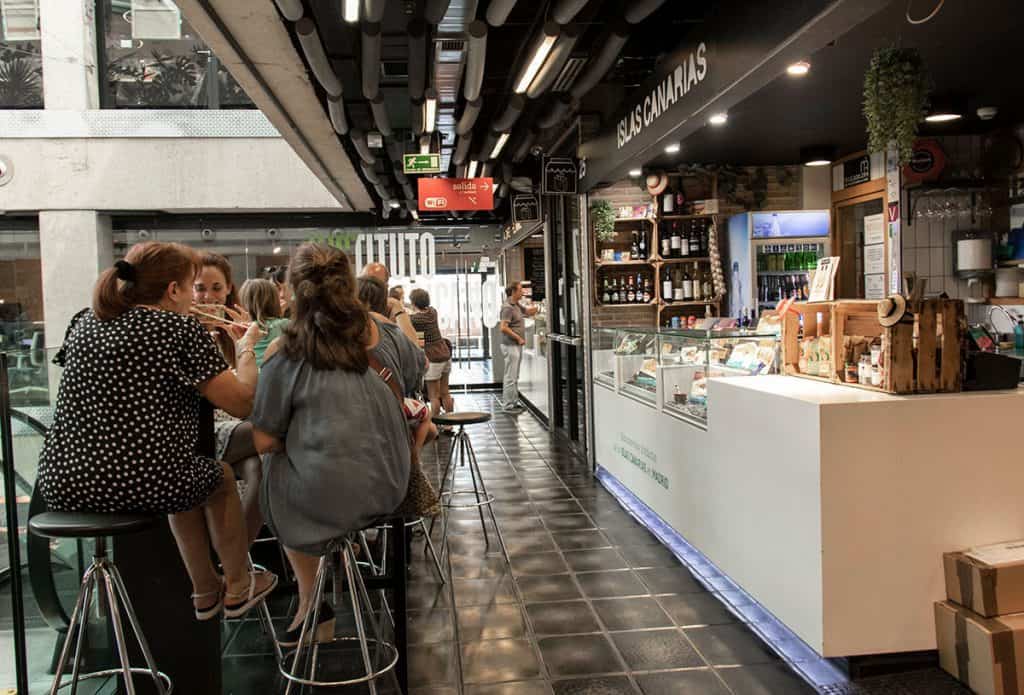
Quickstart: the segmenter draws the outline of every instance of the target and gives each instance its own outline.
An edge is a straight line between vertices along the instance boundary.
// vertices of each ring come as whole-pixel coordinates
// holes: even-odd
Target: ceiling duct
[[[387,0],[363,0],[363,18],[365,21],[377,23],[381,22],[387,5]]]
[[[412,99],[418,99],[422,97],[426,87],[426,67],[427,61],[426,38],[426,24],[420,20],[413,20],[407,26],[409,58],[408,63],[408,82],[409,94]]]
[[[330,120],[334,130],[340,135],[346,135],[349,131],[349,126],[344,107],[343,99],[340,97],[330,97],[329,95],[327,102]]]
[[[467,32],[468,41],[463,89],[463,95],[467,101],[473,101],[479,98],[483,80],[486,54],[487,32],[487,23],[476,19],[468,25]]]
[[[364,160],[359,163],[364,177],[372,184],[380,184],[380,179],[374,167],[372,164],[367,164]]]
[[[553,102],[547,113],[542,118],[538,119],[537,124],[540,128],[545,129],[553,127],[569,116],[572,106],[573,101],[571,96],[566,93],[560,93]]]
[[[510,189],[510,185],[508,183],[502,182],[498,187],[495,194],[497,198],[503,198],[507,197]]]
[[[377,161],[368,145],[365,134],[362,130],[356,129],[352,129],[349,134],[350,139],[352,143],[363,162],[372,165]]]
[[[462,115],[459,120],[455,130],[457,135],[463,136],[471,132],[479,114],[482,106],[482,99],[479,98],[472,101],[467,101],[464,107]]]
[[[327,94],[334,97],[340,97],[342,93],[342,86],[327,57],[313,20],[307,17],[303,17],[295,25],[297,36],[308,63],[314,75]]]
[[[529,177],[523,176],[512,178],[510,183],[510,187],[513,191],[521,193],[529,193],[533,192],[533,181]]]
[[[585,69],[571,90],[572,96],[578,100],[591,91],[610,70],[628,39],[629,29],[628,25],[620,23],[601,41],[599,41],[600,48],[596,55],[592,56]]]
[[[637,24],[641,22],[658,9],[664,4],[665,0],[633,0],[625,6],[624,17],[629,24]]]
[[[527,90],[528,97],[534,99],[545,93],[560,74],[576,44],[581,32],[579,26],[574,24],[569,24],[562,29],[548,57]]]
[[[422,99],[416,99],[411,102],[410,121],[412,130],[417,136],[424,134],[424,105],[425,101]]]
[[[387,138],[385,141],[385,147],[391,161],[400,164],[403,160],[403,156],[405,153],[404,148],[401,142],[394,138]]]
[[[516,0],[491,0],[486,13],[486,20],[489,25],[493,27],[499,27],[503,25],[516,4]]]
[[[516,163],[522,162],[530,152],[537,135],[535,130],[529,128],[522,137],[519,144],[513,154],[512,161]]]
[[[402,189],[406,199],[415,199],[415,192],[413,188],[407,179],[406,182],[402,184]]]
[[[374,188],[380,198],[385,201],[392,198],[392,193],[389,187],[383,184],[374,184]]]
[[[571,86],[586,64],[586,58],[580,57],[570,57],[565,64],[561,72],[556,79],[551,88],[554,92],[568,91]]]
[[[377,23],[362,23],[361,28],[361,61],[362,91],[365,98],[371,101],[377,97],[379,92],[381,48],[381,25]]]
[[[444,17],[450,4],[450,0],[426,0],[424,10],[424,18],[431,24],[439,24]]]
[[[565,25],[572,21],[579,11],[586,5],[588,0],[556,0],[551,14],[551,18],[560,25]]]
[[[480,148],[479,155],[477,159],[482,161],[489,160],[490,155],[498,141],[499,134],[492,131],[488,131],[484,138]]]
[[[304,16],[304,10],[301,0],[274,0],[281,14],[287,19],[292,22],[297,22]]]
[[[494,166],[492,161],[486,161],[482,166],[479,176],[485,178],[490,178],[492,175]]]
[[[391,136],[393,132],[391,127],[385,102],[382,95],[378,94],[376,98],[370,101],[370,105],[374,121],[380,133],[384,136]]]
[[[514,167],[510,162],[504,161],[501,164],[501,180],[504,182],[510,182],[514,175]]]
[[[393,174],[395,179],[398,184],[403,186],[409,183],[409,179],[402,170],[402,164],[401,160],[396,162],[393,162],[394,168]]]
[[[504,112],[491,123],[491,130],[495,132],[501,132],[511,130],[524,109],[527,100],[520,94],[513,94],[509,99]]]
[[[466,136],[459,136],[457,143],[452,159],[455,165],[460,166],[467,162],[472,140],[471,135],[467,134]]]

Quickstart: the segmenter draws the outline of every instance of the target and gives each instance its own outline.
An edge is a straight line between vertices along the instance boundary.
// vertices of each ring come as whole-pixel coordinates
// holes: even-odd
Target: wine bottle
[[[660,235],[661,239],[660,244],[662,258],[671,258],[671,241],[670,237],[671,235],[668,223],[660,223]]]
[[[639,254],[639,258],[642,260],[646,260],[648,256],[646,239],[647,233],[645,230],[639,232],[639,240],[638,244]]]
[[[612,278],[612,295],[611,304],[620,304],[620,292],[617,278]]]
[[[635,290],[633,276],[629,275],[627,279],[627,303],[635,303]]]
[[[703,298],[707,300],[714,298],[714,292],[712,276],[709,270],[703,274],[702,287]]]
[[[701,241],[702,231],[702,223],[699,219],[691,225],[691,234],[689,238],[689,255],[693,257],[698,257],[702,256],[702,245]]]
[[[694,298],[693,283],[693,279],[689,271],[684,267],[683,271],[682,288],[683,301],[692,301]]]
[[[678,222],[672,222],[671,243],[671,257],[680,257],[683,255],[682,250],[682,239],[680,227]]]
[[[610,304],[611,300],[611,293],[609,280],[606,276],[603,283],[602,304]]]
[[[665,215],[670,215],[675,213],[675,195],[670,183],[665,190],[662,196],[662,213]]]
[[[653,284],[652,279],[649,277],[644,279],[644,286],[643,299],[644,303],[648,304],[652,301],[653,297]]]
[[[712,220],[705,220],[704,225],[704,230],[700,238],[701,250],[701,256],[707,257],[711,254],[709,248],[711,235],[717,233],[716,226]]]
[[[663,268],[662,291],[661,298],[666,301],[673,301],[673,286],[671,274],[667,268]]]
[[[635,229],[632,233],[631,249],[630,254],[632,260],[640,260],[640,253],[639,244],[638,233]]]
[[[683,299],[682,274],[680,269],[676,268],[673,273],[673,292],[672,297],[674,301],[682,301]]]

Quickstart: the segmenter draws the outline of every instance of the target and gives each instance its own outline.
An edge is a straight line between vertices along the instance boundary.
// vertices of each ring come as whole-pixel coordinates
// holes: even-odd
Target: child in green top
[[[266,333],[253,347],[258,368],[262,366],[265,351],[273,340],[280,336],[287,319],[281,316],[281,308],[277,288],[272,281],[264,279],[250,279],[243,284],[239,293],[240,304],[249,314],[253,321],[257,322]]]

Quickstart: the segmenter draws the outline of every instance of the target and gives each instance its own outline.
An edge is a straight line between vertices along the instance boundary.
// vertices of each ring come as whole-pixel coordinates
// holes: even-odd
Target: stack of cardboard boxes
[[[1024,695],[1024,541],[1015,541],[944,554],[945,581],[948,601],[935,603],[937,639],[941,667],[980,695]]]

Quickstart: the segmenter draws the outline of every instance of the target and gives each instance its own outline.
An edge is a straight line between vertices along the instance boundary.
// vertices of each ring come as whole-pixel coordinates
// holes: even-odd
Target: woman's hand
[[[261,328],[257,322],[251,322],[248,327],[237,341],[238,353],[247,350],[253,350],[258,341],[267,335],[267,332]],[[232,326],[229,328],[240,333],[242,329],[236,326]]]
[[[226,315],[226,319],[235,323],[230,323],[226,321],[220,325],[234,340],[239,341],[249,332],[244,328],[234,324],[236,323],[247,324],[251,331],[253,326],[258,326],[248,318],[248,313],[244,314],[229,307],[225,306],[224,311]],[[253,343],[258,340],[258,336]]]

